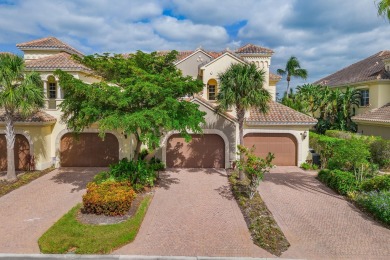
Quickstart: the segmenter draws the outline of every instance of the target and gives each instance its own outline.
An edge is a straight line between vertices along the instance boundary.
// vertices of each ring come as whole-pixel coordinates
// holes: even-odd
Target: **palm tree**
[[[354,88],[347,87],[345,91],[341,94],[340,101],[340,105],[342,117],[342,121],[345,125],[345,129],[342,130],[352,131],[356,131],[355,127],[351,118],[353,115],[353,108],[358,106],[359,108],[361,95],[360,90],[358,90]]]
[[[380,0],[378,4],[377,3],[378,11],[378,15],[388,19],[390,23],[390,0]]]
[[[19,114],[26,117],[34,113],[39,108],[43,106],[44,100],[41,78],[37,72],[32,72],[24,75],[24,61],[22,57],[10,54],[0,54],[0,108],[5,111],[5,123],[6,125],[5,134],[7,146],[7,179],[10,181],[16,180],[15,166],[14,149],[15,139],[14,120],[16,115]]]
[[[286,93],[290,93],[289,92],[291,77],[301,78],[303,79],[307,79],[308,74],[306,69],[302,69],[298,60],[295,56],[291,56],[289,60],[287,61],[285,69],[279,69],[278,68],[277,73],[282,76],[287,75],[287,88]]]
[[[263,86],[265,79],[265,74],[263,70],[259,71],[254,64],[237,64],[233,64],[223,73],[218,75],[220,82],[220,89],[216,99],[219,103],[219,109],[225,111],[232,107],[235,107],[239,126],[239,144],[243,146],[243,129],[245,117],[245,112],[252,107],[258,108],[261,112],[266,113],[269,107],[268,105],[271,99],[271,95]],[[245,177],[243,171],[240,171],[240,178],[242,181]],[[243,154],[240,155],[240,160],[243,161]]]

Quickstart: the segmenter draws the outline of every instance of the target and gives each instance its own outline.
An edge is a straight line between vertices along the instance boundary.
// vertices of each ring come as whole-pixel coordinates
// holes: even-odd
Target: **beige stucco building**
[[[390,51],[385,50],[377,53],[367,58],[357,62],[315,82],[317,84],[326,85],[333,88],[339,88],[343,89],[348,86],[353,87],[360,90],[362,95],[360,105],[355,111],[356,115],[351,119],[358,124],[358,133],[366,135],[382,136],[383,138],[390,139],[390,112],[389,108],[390,104]]]
[[[248,44],[234,51],[211,52],[200,49],[179,52],[178,58],[175,64],[183,73],[203,82],[204,86],[203,91],[194,97],[187,97],[188,102],[193,102],[199,105],[199,109],[206,112],[202,135],[194,135],[189,144],[175,132],[166,133],[161,142],[161,147],[153,153],[170,167],[207,167],[229,168],[237,158],[238,127],[234,110],[223,113],[216,113],[215,109],[219,83],[218,75],[223,72],[233,63],[255,63],[259,70],[263,70],[266,78],[264,86],[271,94],[273,100],[270,104],[270,111],[265,115],[260,113],[254,108],[247,112],[244,134],[244,141],[247,146],[255,145],[257,154],[262,155],[272,151],[276,156],[275,165],[299,165],[308,158],[308,130],[316,123],[315,119],[275,102],[276,84],[281,78],[269,71],[273,51],[264,47]],[[30,118],[19,118],[16,123],[17,143],[15,148],[17,167],[23,168],[33,156],[36,169],[43,169],[53,165],[58,166],[106,166],[123,158],[132,158],[136,143],[132,136],[128,136],[119,130],[108,132],[103,140],[98,136],[98,129],[96,124],[76,138],[61,120],[61,112],[58,106],[63,100],[64,94],[54,72],[57,68],[66,71],[75,77],[87,83],[99,82],[100,78],[92,73],[90,69],[75,61],[70,55],[84,56],[80,52],[54,37],[50,37],[16,45],[23,52],[27,71],[39,71],[44,84],[45,108]],[[6,166],[5,136],[0,133],[0,170]],[[4,130],[4,120],[0,109],[0,131]]]

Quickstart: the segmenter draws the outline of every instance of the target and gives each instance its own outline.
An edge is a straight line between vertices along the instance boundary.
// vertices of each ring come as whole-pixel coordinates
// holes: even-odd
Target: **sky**
[[[308,70],[309,76],[307,80],[292,79],[292,86],[313,82],[357,61],[372,55],[382,50],[390,50],[390,23],[377,15],[375,0],[203,0],[34,0],[0,0],[0,51],[20,53],[15,44],[49,36],[54,36],[67,43],[86,54],[109,52],[114,53],[126,53],[140,50],[148,52],[158,50],[192,50],[201,47],[207,50],[221,51],[227,48],[233,50],[245,44],[250,43],[270,48],[275,52],[272,58],[271,72],[275,72],[279,68],[284,68],[288,57],[296,56],[301,63],[301,67]],[[284,77],[278,85],[278,92],[283,91],[287,85]]]

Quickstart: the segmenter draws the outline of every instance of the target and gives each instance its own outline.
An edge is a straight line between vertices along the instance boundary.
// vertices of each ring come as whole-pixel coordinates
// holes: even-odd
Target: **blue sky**
[[[0,0],[0,51],[18,52],[14,44],[48,36],[55,36],[87,54],[106,52],[124,53],[139,50],[147,51],[172,49],[183,50],[191,50],[200,46],[209,50],[223,50],[227,48],[234,49],[246,43],[252,43],[273,49],[275,53],[272,60],[271,71],[284,67],[286,60],[292,55],[296,56],[301,62],[302,67],[307,69],[309,73],[308,84],[359,60],[386,49],[390,49],[390,24],[385,20],[377,16],[374,0],[330,0],[324,1],[302,0],[219,0],[130,0],[33,0]],[[286,87],[285,78],[278,85],[279,92]],[[304,84],[305,80],[293,79],[292,85]]]

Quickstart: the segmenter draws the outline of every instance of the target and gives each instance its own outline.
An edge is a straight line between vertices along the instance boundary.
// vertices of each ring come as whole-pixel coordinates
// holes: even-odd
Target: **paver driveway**
[[[63,215],[80,201],[86,185],[98,171],[102,170],[102,168],[64,168],[59,170],[55,170],[50,173],[35,180],[29,184],[18,189],[0,198],[0,253],[39,253],[40,251],[37,242],[38,238]]]
[[[162,177],[163,182],[156,192],[135,241],[117,250],[114,254],[163,255],[196,256],[245,256],[268,257],[272,255],[253,244],[247,227],[242,214],[230,191],[226,174],[224,170],[201,169],[181,169],[166,171]]]
[[[259,191],[262,197],[291,244],[289,249],[281,257],[319,259],[390,259],[390,230],[381,226],[369,218],[344,199],[315,179],[316,173],[305,172],[297,167],[278,167],[266,175],[264,181],[260,184]]]

